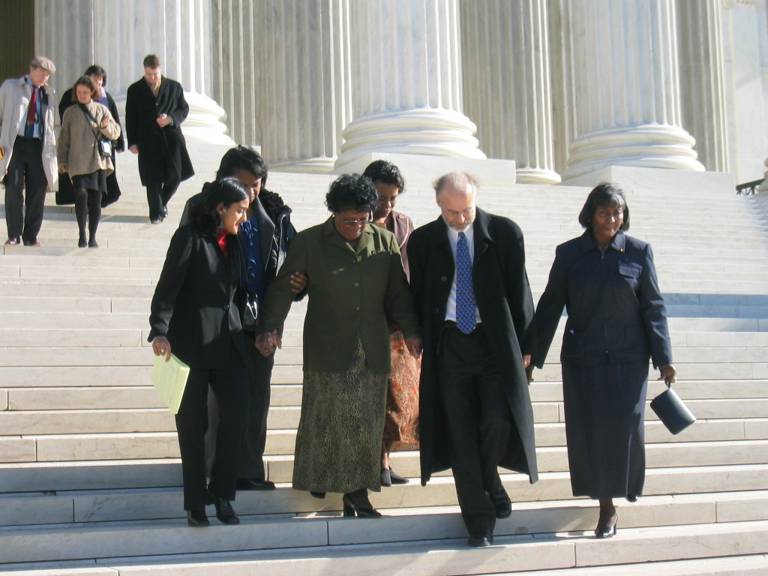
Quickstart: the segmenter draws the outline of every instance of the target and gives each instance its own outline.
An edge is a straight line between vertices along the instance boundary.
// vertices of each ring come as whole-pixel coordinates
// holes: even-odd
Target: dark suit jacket
[[[546,289],[538,304],[535,319],[537,338],[537,350],[533,357],[535,365],[542,368],[564,307],[568,313],[560,360],[575,360],[584,363],[635,361],[647,362],[650,355],[656,367],[672,363],[672,357],[665,306],[659,288],[650,244],[619,232],[603,256],[589,232],[558,246]]]
[[[188,225],[177,230],[171,240],[165,262],[151,304],[149,341],[158,336],[166,336],[171,344],[173,353],[191,367],[200,369],[227,368],[230,362],[248,363],[252,354],[252,348],[243,334],[238,304],[241,282],[241,270],[239,244],[235,237],[228,237],[228,257],[224,256],[214,236],[202,234]]]
[[[161,183],[174,176],[182,180],[190,178],[194,173],[180,126],[186,118],[189,110],[181,84],[163,76],[157,99],[143,77],[129,87],[127,92],[125,122],[129,147],[137,145],[139,149],[139,168],[142,185]],[[172,118],[172,123],[164,128],[158,126],[155,119],[162,114],[166,114]]]
[[[479,209],[473,227],[474,239],[473,286],[484,329],[498,370],[506,377],[505,388],[516,431],[511,438],[501,462],[502,466],[528,474],[532,482],[537,479],[537,470],[532,412],[526,376],[521,355],[528,352],[526,343],[533,316],[533,303],[526,272],[523,234],[519,227],[509,219],[487,213]],[[407,245],[411,287],[423,334],[423,351],[420,390],[421,467],[422,483],[427,483],[432,473],[451,467],[450,443],[441,407],[437,359],[448,299],[455,271],[455,266],[444,219],[440,218],[415,230],[411,235]]]

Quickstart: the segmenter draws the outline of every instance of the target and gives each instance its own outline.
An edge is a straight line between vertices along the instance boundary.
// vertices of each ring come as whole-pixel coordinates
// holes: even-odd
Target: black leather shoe
[[[237,490],[250,491],[270,491],[276,489],[274,482],[265,480],[243,479],[239,479],[237,482]]]
[[[343,495],[343,515],[346,517],[352,517],[356,516],[360,518],[379,518],[383,515],[374,509],[368,498],[367,489],[363,488]]]
[[[487,547],[493,544],[493,535],[488,536],[470,536],[467,541],[468,545],[471,547]]]
[[[323,499],[326,497],[326,493],[324,492],[322,492],[310,491],[310,494],[315,498],[319,499]]]
[[[633,503],[637,501],[637,495],[631,494],[627,494],[626,499],[628,502]]]
[[[216,511],[216,516],[221,523],[229,525],[236,525],[240,523],[240,521],[233,508],[230,501],[217,497],[214,503]]]
[[[511,514],[511,502],[509,500],[494,502],[495,512],[496,518],[501,519],[508,518]]]
[[[387,469],[382,469],[380,475],[380,479],[382,487],[390,487],[392,484],[391,470]]]
[[[206,527],[210,525],[208,518],[204,509],[200,510],[187,510],[187,522],[190,527]]]

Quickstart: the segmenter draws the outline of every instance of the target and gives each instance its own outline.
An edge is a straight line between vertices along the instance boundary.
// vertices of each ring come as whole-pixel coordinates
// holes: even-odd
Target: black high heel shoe
[[[346,517],[373,518],[379,518],[383,515],[374,509],[368,498],[367,489],[363,488],[343,495],[343,515]]]
[[[604,519],[602,515],[599,520],[595,532],[596,538],[608,538],[617,535],[617,524],[618,516],[615,510],[610,516]]]

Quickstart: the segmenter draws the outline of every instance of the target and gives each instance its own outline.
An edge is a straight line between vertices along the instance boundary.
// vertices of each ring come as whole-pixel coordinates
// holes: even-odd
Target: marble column
[[[461,0],[461,25],[464,103],[464,112],[477,123],[480,146],[489,158],[513,159],[517,164],[517,183],[559,183],[561,178],[554,170],[551,91],[550,84],[547,0]]]
[[[331,170],[341,144],[341,133],[351,114],[350,100],[348,95],[349,49],[346,31],[348,24],[348,0],[263,0],[257,3],[246,0],[215,0],[216,56],[218,60],[216,93],[228,112],[232,132],[239,141],[246,144],[260,144],[262,152],[272,166],[314,172],[327,172]]]
[[[62,2],[55,0],[36,0],[36,44],[39,52],[49,55],[59,67],[55,76],[55,86],[60,92],[70,86],[89,64],[96,63],[106,68],[108,79],[107,88],[120,105],[124,99],[128,86],[143,75],[142,60],[147,53],[155,53],[160,57],[163,74],[183,84],[191,112],[183,126],[185,135],[200,138],[212,143],[232,144],[223,123],[224,111],[211,97],[212,91],[211,0],[133,0],[129,2],[81,0]]]
[[[569,179],[612,165],[616,165],[701,171],[705,168],[697,161],[693,137],[682,128],[682,121],[676,21],[674,0],[563,0],[566,68],[568,104],[573,116],[567,169],[564,178]]]
[[[369,153],[401,153],[485,159],[474,135],[477,126],[462,113],[462,79],[458,0],[356,0],[350,3],[350,33],[352,76],[353,120],[343,132],[344,140],[335,170],[341,170],[357,158]]]
[[[699,159],[708,170],[727,172],[729,168],[722,33],[721,0],[677,0],[677,14],[683,126],[695,137]]]

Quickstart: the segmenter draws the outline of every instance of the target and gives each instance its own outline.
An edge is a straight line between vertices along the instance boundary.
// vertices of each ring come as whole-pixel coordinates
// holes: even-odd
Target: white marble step
[[[92,527],[64,526],[58,529],[30,529],[0,536],[5,544],[0,550],[0,563],[100,558],[115,558],[105,565],[117,563],[120,575],[150,574],[207,575],[218,569],[215,563],[227,559],[227,574],[237,576],[249,574],[288,575],[299,569],[304,574],[360,575],[386,572],[437,575],[477,574],[674,560],[764,553],[768,551],[768,522],[760,521],[622,529],[618,537],[601,541],[582,531],[567,534],[539,533],[506,536],[500,531],[494,547],[483,549],[467,549],[462,536],[441,540],[411,541],[411,530],[404,530],[401,525],[418,527],[421,522],[436,527],[443,533],[457,525],[421,515],[403,519],[355,520],[333,518],[257,520],[247,519],[241,526],[193,530],[184,528],[180,521],[172,521]],[[136,559],[135,556],[164,555],[167,564],[170,554],[198,554],[195,564],[185,557],[186,563],[169,566],[163,572],[144,565],[148,560],[163,561],[159,558]],[[388,527],[398,525],[397,540],[391,544],[351,545],[349,541],[373,536],[374,543],[378,532]],[[215,552],[239,552],[263,549],[262,554],[211,555]],[[141,563],[133,567],[122,564]]]
[[[5,463],[0,471],[0,493],[19,492],[45,492],[49,491],[164,487],[181,485],[180,465],[178,459],[90,462],[90,461],[11,464]],[[703,466],[760,464],[768,462],[768,440],[661,443],[651,443],[646,446],[647,465],[649,469],[689,466]],[[544,447],[537,450],[539,472],[564,472],[568,470],[566,447]],[[269,480],[290,484],[292,477],[293,455],[265,457]],[[417,482],[420,475],[418,452],[396,452],[391,455],[392,467],[400,474]],[[449,470],[438,475],[450,476]]]
[[[137,409],[102,410],[86,410],[4,411],[0,412],[0,436],[68,434],[86,434],[176,431],[174,417],[166,408],[139,408]],[[301,407],[284,407],[276,406],[270,408],[268,419],[268,427],[274,430],[297,429]],[[556,422],[559,418],[559,410],[556,404],[542,406],[535,411],[538,418],[545,422]]]
[[[14,411],[35,410],[77,410],[143,408],[163,408],[162,402],[148,381],[148,372],[142,371],[135,378],[140,381],[132,385],[113,386],[106,383],[91,385],[81,382],[75,388],[58,382],[59,387],[41,386],[37,387],[0,389],[0,408]],[[675,389],[680,396],[688,401],[709,399],[714,400],[768,399],[768,380],[750,381],[680,381],[675,384]],[[271,406],[300,406],[302,389],[300,384],[274,384],[271,388]],[[534,382],[529,389],[532,402],[562,402],[562,385],[558,382]],[[649,384],[648,397],[652,398],[664,390],[665,384],[653,380]],[[0,370],[0,378],[10,376],[9,369]],[[70,368],[66,370],[79,371],[83,369]]]
[[[132,562],[130,574],[145,576],[198,576],[202,574],[215,574],[222,570],[233,569],[236,576],[243,574],[252,575],[246,570],[257,570],[261,576],[292,576],[287,563],[283,565],[269,560],[251,562],[245,559],[256,555],[249,552],[207,553],[205,559],[192,555],[179,555],[141,559],[121,559],[119,566],[115,561],[105,560],[94,562],[74,561],[12,565],[15,576],[116,576],[127,574],[125,562]],[[768,571],[768,555],[754,554],[689,560],[654,561],[652,567],[654,576],[764,576]],[[514,571],[515,576],[648,576],[649,566],[647,562],[628,564],[528,571]],[[318,576],[326,573],[326,562],[313,567],[309,561],[298,560],[309,576]],[[340,547],[329,559],[339,558],[354,551]],[[452,572],[438,573],[434,571],[424,572],[429,575],[438,574],[452,575]],[[466,567],[459,563],[457,568],[468,574]],[[511,564],[500,569],[512,570],[517,567]],[[460,551],[460,543],[456,542],[456,549]],[[504,571],[504,575],[511,575],[511,571]],[[491,576],[487,572],[477,576]],[[31,565],[38,568],[25,569]],[[379,566],[371,566],[375,571]],[[492,565],[489,569],[499,569]],[[101,566],[97,569],[93,564]]]
[[[150,366],[154,358],[148,345],[131,347],[93,348],[38,348],[34,347],[0,348],[0,367],[27,367],[90,366],[94,367],[117,366]],[[689,363],[676,361],[676,366],[681,378],[692,380],[753,379],[768,379],[768,362],[697,362]],[[278,352],[276,359],[276,366],[273,372],[273,382],[282,383],[298,383],[302,381],[301,353],[299,348],[286,348]],[[542,370],[536,370],[534,374],[535,380],[554,381],[561,379],[560,364],[547,363]],[[46,382],[39,382],[43,386],[51,386]]]
[[[6,409],[0,411],[0,436],[148,432],[175,431],[174,417],[165,408],[121,408],[119,409],[21,410]],[[768,398],[746,399],[727,399],[686,400],[686,404],[699,420],[750,419],[768,419]],[[268,417],[269,430],[291,430],[297,428],[300,414],[300,406],[271,406]],[[563,405],[558,402],[535,402],[532,407],[536,424],[565,422]],[[650,398],[645,413],[647,422],[657,420],[655,413],[649,408]]]
[[[174,487],[50,492],[43,495],[31,493],[0,495],[0,526],[43,525],[75,522],[88,523],[159,519],[184,517],[183,492],[179,486]],[[647,471],[644,495],[638,503],[655,502],[654,496],[673,503],[704,498],[715,500],[717,496],[701,496],[722,492],[729,493],[729,512],[721,514],[721,521],[760,519],[768,519],[768,465],[731,465],[722,466],[652,469]],[[281,515],[337,513],[341,510],[341,494],[329,494],[321,500],[312,497],[306,492],[293,490],[287,482],[271,492],[239,492],[235,504],[238,513],[246,515]],[[386,514],[398,515],[401,508],[457,506],[455,486],[451,476],[434,477],[425,488],[415,482],[370,493],[371,503]],[[568,472],[541,473],[539,482],[531,486],[526,477],[518,474],[502,474],[502,480],[513,502],[513,510],[541,507],[550,502],[564,500],[592,508],[595,503],[585,499],[573,500]],[[548,530],[567,529],[563,524],[558,527],[550,526]],[[708,522],[715,521],[708,515],[700,521]],[[528,529],[535,532],[545,528],[537,527]],[[683,524],[691,520],[679,519]],[[513,515],[512,521],[521,521]]]
[[[4,463],[86,461],[166,458],[179,458],[177,436],[175,432],[144,432],[140,433],[116,433],[11,436],[0,437],[0,454]],[[646,440],[647,444],[662,443],[756,440],[768,440],[768,419],[701,420],[678,435],[673,437],[659,421],[647,421],[646,426]],[[563,423],[544,423],[535,425],[536,443],[538,449],[565,446],[565,432]],[[268,430],[265,453],[269,455],[293,455],[295,444],[295,430]]]

